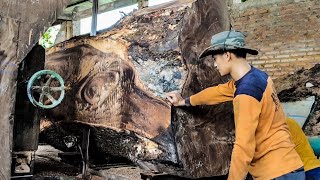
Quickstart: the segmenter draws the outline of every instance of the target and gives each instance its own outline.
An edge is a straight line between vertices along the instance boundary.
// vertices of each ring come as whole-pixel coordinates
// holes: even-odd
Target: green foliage
[[[58,26],[53,26],[49,28],[48,29],[43,35],[40,39],[39,42],[39,44],[45,48],[49,48],[53,46],[57,35],[60,29],[60,25],[56,25]]]

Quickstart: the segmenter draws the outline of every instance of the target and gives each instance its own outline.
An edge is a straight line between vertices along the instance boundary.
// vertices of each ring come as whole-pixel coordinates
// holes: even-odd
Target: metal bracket
[[[85,128],[83,132],[82,144],[81,147],[79,146],[80,153],[82,158],[82,178],[86,179],[85,178],[89,175],[87,173],[89,165],[89,153],[90,133],[90,129]]]

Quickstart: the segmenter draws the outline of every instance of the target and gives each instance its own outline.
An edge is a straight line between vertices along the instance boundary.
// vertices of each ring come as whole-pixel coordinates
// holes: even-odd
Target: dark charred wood
[[[215,106],[204,106],[188,108],[177,108],[173,122],[178,155],[184,167],[192,177],[209,177],[213,175],[223,175],[228,172],[233,144],[234,131],[233,110],[231,101]],[[211,57],[200,59],[198,57],[202,50],[210,44],[211,36],[216,33],[230,29],[226,1],[198,1],[188,12],[184,18],[184,22],[182,28],[179,38],[179,45],[185,63],[188,69],[188,74],[183,87],[183,96],[187,97],[200,91],[205,88],[222,83],[227,82],[228,77],[221,77],[214,67]]]
[[[66,122],[73,123],[63,130],[52,133],[50,128],[46,128],[41,134],[52,134],[45,138],[47,142],[62,150],[67,151],[68,149],[62,141],[55,141],[76,132],[89,125],[95,127],[91,131],[94,140],[90,140],[90,148],[99,153],[92,153],[90,157],[99,158],[100,154],[107,154],[110,156],[126,158],[133,162],[154,160],[171,162],[172,164],[176,163],[176,157],[173,141],[170,123],[170,107],[163,101],[153,96],[142,88],[140,83],[131,64],[113,53],[109,53],[103,52],[87,44],[88,45],[81,45],[52,53],[47,58],[46,68],[56,70],[64,79],[66,84],[72,88],[66,94],[66,98],[60,106],[48,112],[47,118],[57,121],[62,121],[58,127],[64,127]],[[83,122],[79,125],[75,122]]]
[[[228,172],[234,130],[232,106],[230,102],[216,106],[208,107],[175,108],[171,112],[171,107],[164,99],[165,93],[170,91],[183,89],[183,96],[188,96],[210,86],[219,84],[227,81],[228,77],[220,77],[213,67],[213,62],[208,59],[198,60],[197,56],[203,48],[209,44],[211,35],[229,28],[226,2],[221,0],[215,1],[206,0],[195,2],[191,8],[181,4],[137,15],[126,16],[113,30],[100,34],[96,37],[81,36],[60,44],[48,51],[46,59],[46,69],[52,69],[62,76],[67,86],[71,88],[60,106],[47,112],[47,119],[55,123],[43,123],[41,138],[55,147],[64,151],[75,151],[76,147],[67,147],[64,138],[72,136],[81,141],[80,135],[83,128],[90,128],[91,132],[90,143],[90,158],[120,157],[131,161],[143,168],[191,178],[208,177],[224,175]]]
[[[42,46],[38,45],[33,48],[32,50],[22,62],[20,65],[18,74],[16,99],[15,110],[13,133],[13,149],[15,152],[20,151],[32,151],[37,150],[38,146],[38,139],[40,128],[40,110],[33,106],[29,99],[27,95],[27,83],[30,77],[35,73],[44,68],[45,58],[45,51]]]

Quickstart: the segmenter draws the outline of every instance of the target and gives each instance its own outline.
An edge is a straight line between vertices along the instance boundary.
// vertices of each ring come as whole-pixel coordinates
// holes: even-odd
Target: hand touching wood
[[[168,96],[166,97],[171,104],[175,106],[185,106],[185,101],[182,97],[180,93],[176,91],[171,91],[173,92],[170,92],[166,94]]]

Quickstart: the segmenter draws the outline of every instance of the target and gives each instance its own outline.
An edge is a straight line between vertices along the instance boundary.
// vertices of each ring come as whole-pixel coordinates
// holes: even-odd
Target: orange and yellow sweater
[[[294,148],[294,145],[290,139],[290,135],[288,127],[285,121],[285,115],[281,105],[274,89],[272,80],[267,74],[258,69],[251,67],[250,71],[237,81],[231,80],[225,84],[220,85],[208,88],[188,98],[186,102],[193,106],[198,105],[212,105],[227,101],[233,101],[235,128],[235,140],[231,160],[228,179],[233,180],[245,179],[248,172],[256,179],[272,179],[283,175],[293,171],[303,166],[303,164]]]

